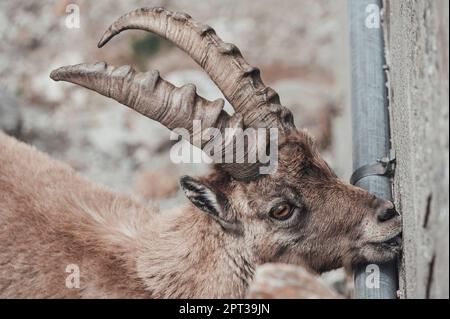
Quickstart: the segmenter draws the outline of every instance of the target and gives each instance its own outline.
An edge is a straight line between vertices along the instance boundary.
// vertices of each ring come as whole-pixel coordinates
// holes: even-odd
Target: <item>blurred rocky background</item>
[[[222,95],[201,69],[183,52],[159,37],[140,31],[126,31],[99,50],[96,45],[105,29],[119,16],[138,7],[151,6],[163,6],[171,10],[187,12],[194,18],[212,26],[223,40],[237,45],[249,63],[260,68],[263,80],[280,94],[282,103],[293,111],[297,126],[307,128],[315,137],[322,153],[339,175],[348,180],[351,170],[351,135],[349,108],[349,67],[347,49],[346,1],[342,0],[257,0],[217,0],[211,1],[165,0],[96,1],[40,0],[2,0],[0,6],[0,128],[26,142],[69,164],[92,181],[105,185],[119,192],[131,194],[143,202],[158,200],[162,209],[176,206],[185,201],[178,188],[178,178],[185,174],[201,175],[209,169],[203,164],[173,164],[168,157],[172,142],[166,129],[112,100],[71,84],[52,81],[49,77],[51,70],[60,66],[85,62],[105,61],[114,65],[128,64],[139,70],[158,69],[163,77],[177,85],[195,83],[200,95],[213,100]],[[343,271],[327,273],[323,278],[343,293],[350,292]],[[80,28],[69,28],[66,23],[72,3],[76,4],[80,14]]]

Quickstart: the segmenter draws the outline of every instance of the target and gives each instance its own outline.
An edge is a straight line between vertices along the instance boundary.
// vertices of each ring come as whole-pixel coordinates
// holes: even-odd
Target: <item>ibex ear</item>
[[[181,186],[187,198],[198,208],[204,212],[208,213],[214,219],[226,230],[236,231],[239,227],[238,222],[229,218],[229,212],[226,210],[227,202],[225,195],[221,192],[212,188],[204,183],[189,176],[183,176],[180,181]]]

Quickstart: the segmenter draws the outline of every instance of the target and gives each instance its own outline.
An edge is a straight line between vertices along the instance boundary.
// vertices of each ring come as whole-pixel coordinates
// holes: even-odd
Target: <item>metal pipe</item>
[[[382,6],[381,0],[349,0],[348,5],[350,25],[351,58],[352,70],[352,124],[353,146],[353,165],[354,169],[373,163],[378,159],[388,155],[390,148],[389,120],[386,81],[383,31],[379,19]],[[396,294],[398,283],[396,262],[394,261],[385,264],[371,265],[361,265],[356,268],[354,278],[355,284],[354,298],[377,299],[389,299],[396,298]],[[356,185],[369,191],[385,199],[392,200],[391,183],[389,178],[384,176],[369,176],[361,179]]]

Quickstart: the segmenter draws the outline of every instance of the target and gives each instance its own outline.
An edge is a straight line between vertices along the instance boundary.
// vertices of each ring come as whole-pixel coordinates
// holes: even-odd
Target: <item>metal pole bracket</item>
[[[364,165],[365,166],[360,167],[354,171],[350,179],[350,184],[354,185],[363,178],[374,175],[381,176],[393,177],[395,172],[396,160],[395,150],[391,149],[388,155],[381,158],[377,159],[376,163]]]

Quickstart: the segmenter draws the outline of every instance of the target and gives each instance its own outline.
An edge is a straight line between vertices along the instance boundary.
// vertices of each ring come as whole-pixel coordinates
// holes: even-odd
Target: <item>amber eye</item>
[[[272,209],[270,213],[271,217],[272,217],[279,220],[285,220],[289,218],[292,214],[293,210],[290,205],[286,204],[282,204],[277,206],[276,206]]]

